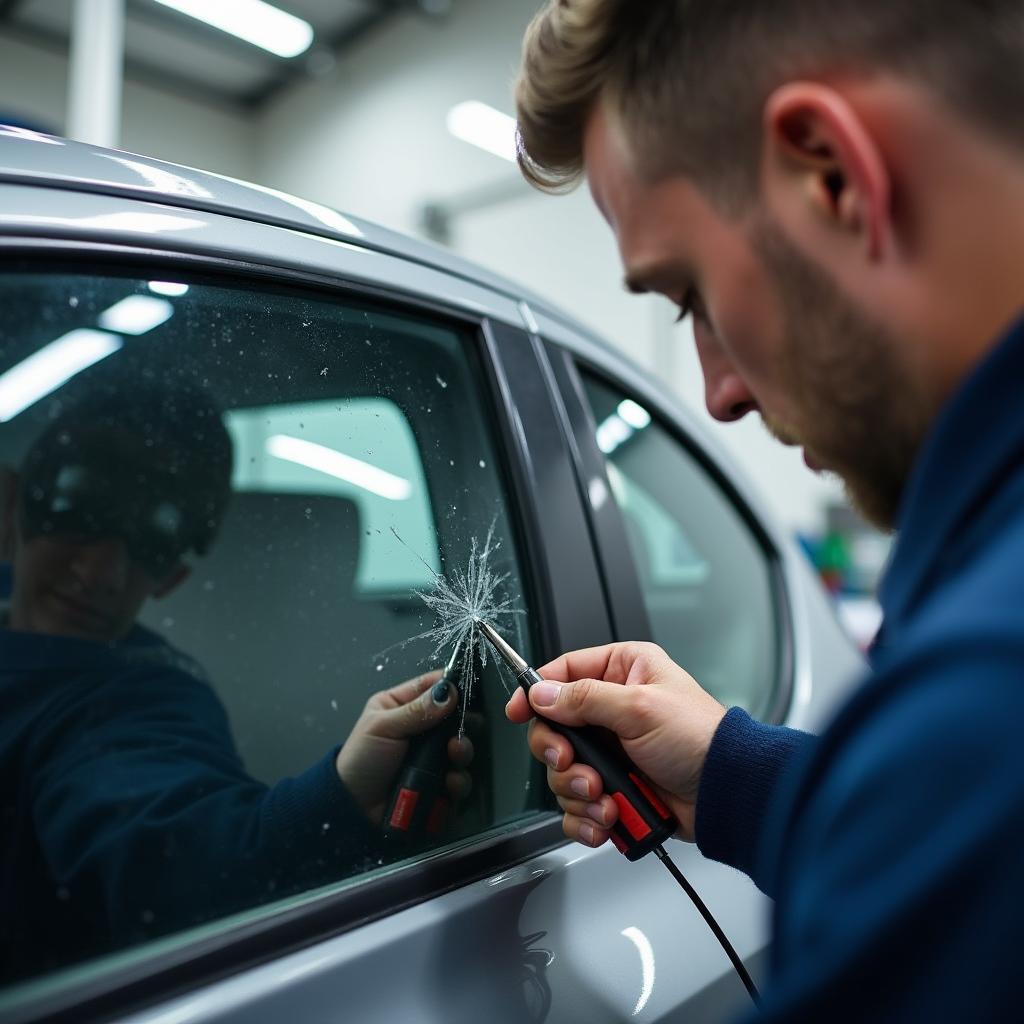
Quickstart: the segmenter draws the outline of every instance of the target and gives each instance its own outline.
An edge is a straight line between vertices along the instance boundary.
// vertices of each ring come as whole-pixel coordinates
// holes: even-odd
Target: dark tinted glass
[[[624,517],[630,547],[638,568],[644,600],[655,641],[726,706],[740,705],[756,716],[766,716],[779,686],[779,627],[769,562],[764,550],[730,498],[685,447],[639,403],[599,378],[585,373],[584,383],[597,425],[597,441],[606,458],[610,487]]]
[[[493,663],[479,676],[479,661],[458,665],[459,706],[446,716],[433,705],[428,682],[399,685],[445,663],[452,650],[423,636],[437,621],[415,591],[433,588],[437,572],[456,582],[491,537],[486,567],[497,581],[494,600],[529,610],[473,339],[444,324],[379,306],[205,283],[25,273],[0,278],[0,459],[3,487],[0,658],[0,842],[3,846],[2,977],[8,982],[354,879],[520,819],[540,801],[522,734],[503,719],[504,689]],[[499,616],[499,624],[527,657],[532,651],[524,614]],[[457,763],[468,751],[447,743],[461,726],[473,745],[469,794]]]

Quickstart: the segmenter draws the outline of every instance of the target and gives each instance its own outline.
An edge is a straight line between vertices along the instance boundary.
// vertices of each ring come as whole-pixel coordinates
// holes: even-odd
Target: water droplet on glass
[[[338,709],[337,699],[331,699],[330,703],[332,710],[337,711]]]
[[[380,673],[383,669],[383,664],[379,664],[375,666],[375,670]]]
[[[173,627],[175,620],[171,617],[164,617],[162,621],[162,626],[165,628],[169,628]]]
[[[440,375],[436,375],[435,379],[440,386],[444,389],[446,389],[448,385],[446,381],[441,378]]]
[[[328,372],[328,366],[327,368],[326,366],[321,369],[320,374],[322,376],[326,376]]]
[[[479,459],[479,467],[482,468],[486,468],[486,464],[485,460],[481,459],[480,461]]]
[[[79,304],[79,300],[77,296],[71,296],[69,299],[69,306],[72,308],[77,308]]]

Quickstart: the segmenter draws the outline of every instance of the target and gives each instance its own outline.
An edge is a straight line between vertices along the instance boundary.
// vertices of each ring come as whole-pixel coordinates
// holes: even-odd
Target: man
[[[184,583],[191,553],[202,555],[213,542],[230,494],[231,446],[218,411],[202,391],[134,386],[108,395],[100,391],[63,411],[33,443],[18,476],[8,476],[1,551],[13,564],[11,599],[0,633],[0,922],[0,976],[10,981],[340,878],[391,854],[377,830],[411,736],[424,732],[454,710],[457,695],[436,671],[373,695],[347,739],[301,775],[268,787],[250,777],[236,752],[225,711],[198,664],[135,621],[146,600],[157,600]],[[447,750],[455,768],[466,766],[472,752],[469,740],[452,740]],[[465,788],[465,774],[452,770],[447,783],[455,796]]]
[[[565,655],[543,669],[551,683],[531,689],[532,709],[562,723],[607,725],[676,810],[682,833],[707,855],[744,870],[776,901],[771,970],[763,1010],[769,1021],[988,1020],[1019,1016],[1016,972],[1024,882],[1024,759],[1019,735],[1024,706],[1024,327],[1024,53],[1024,5],[1008,0],[660,0],[552,0],[529,28],[517,91],[521,165],[528,179],[544,188],[561,188],[585,174],[595,203],[614,231],[631,290],[661,292],[692,316],[710,413],[725,422],[756,411],[783,443],[802,445],[809,466],[839,473],[863,513],[900,534],[881,592],[885,621],[868,677],[819,739],[754,722],[738,708],[726,711],[654,645],[625,643]],[[529,742],[563,808],[566,834],[590,846],[604,843],[617,812],[593,771],[575,763],[569,743],[535,720]],[[518,693],[507,713],[522,723],[532,710]]]

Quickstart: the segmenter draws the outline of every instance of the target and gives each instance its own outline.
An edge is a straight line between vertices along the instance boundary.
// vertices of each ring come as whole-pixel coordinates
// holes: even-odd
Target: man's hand
[[[431,729],[456,710],[458,699],[457,691],[448,683],[441,683],[442,671],[434,671],[372,695],[336,758],[336,769],[341,780],[373,823],[379,824],[383,817],[386,803],[408,749],[408,739]],[[470,777],[464,770],[472,760],[473,748],[469,738],[452,737],[448,745],[448,755],[453,768],[446,776],[446,786],[454,802],[464,798],[470,790]]]
[[[513,722],[526,723],[534,712],[562,724],[604,726],[617,734],[630,758],[648,776],[680,822],[679,837],[691,842],[694,838],[695,804],[706,754],[725,710],[660,648],[652,643],[620,643],[568,653],[538,670],[551,683],[535,684],[530,691],[530,703],[520,688],[509,701],[505,712]],[[613,799],[603,792],[600,778],[591,767],[575,763],[571,743],[537,718],[530,723],[529,744],[533,756],[548,766],[548,783],[564,813],[563,828],[568,837],[595,848],[605,842],[618,814]]]

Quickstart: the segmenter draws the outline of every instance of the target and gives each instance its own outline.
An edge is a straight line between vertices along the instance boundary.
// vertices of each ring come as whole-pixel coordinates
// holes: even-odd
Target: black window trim
[[[698,464],[736,510],[765,556],[776,619],[778,646],[775,670],[776,685],[763,719],[770,724],[780,724],[785,720],[794,694],[796,660],[793,610],[781,553],[748,504],[729,479],[700,446],[664,407],[652,409],[660,425]],[[616,380],[603,365],[546,340],[545,345],[562,392],[562,402],[569,407],[564,422],[576,434],[574,450],[580,456],[575,468],[580,477],[580,487],[585,492],[585,480],[599,474],[611,494],[605,459],[596,442],[596,423],[589,405],[584,398],[581,370],[591,374],[615,389],[629,393],[633,389],[626,383]],[[644,634],[621,635],[620,639],[641,639],[655,641],[646,613],[640,618],[630,604],[639,592],[639,576],[628,547],[623,544],[617,547],[600,546],[597,556],[611,582],[608,590],[613,609],[613,621],[645,624]],[[615,533],[623,542],[626,537],[625,524],[617,502],[607,502],[606,520],[617,519]],[[595,525],[593,529],[607,538],[608,530]],[[588,516],[595,517],[589,501],[584,501]],[[584,422],[587,427],[581,433],[578,429]]]
[[[25,997],[9,1004],[5,1024],[87,1024],[152,1006],[352,930],[493,875],[567,844],[559,814],[539,811],[520,824],[498,827],[453,849],[428,856],[363,882],[357,877],[337,891],[314,896],[302,906],[267,911],[261,919],[224,927],[225,931],[147,956],[142,946],[138,962],[108,966],[98,963],[96,977],[79,978],[90,962],[70,966],[66,982],[60,974],[35,977],[24,983]],[[510,413],[512,401],[494,339],[495,330],[522,330],[440,301],[379,284],[268,262],[194,254],[172,249],[46,238],[1,238],[0,268],[25,270],[34,262],[53,272],[53,263],[42,263],[43,256],[89,273],[104,269],[139,278],[146,271],[192,275],[218,283],[261,280],[332,300],[345,297],[394,303],[398,309],[431,314],[473,330],[479,364],[495,413],[494,433],[507,493],[514,496],[525,479],[526,441]],[[548,627],[537,638],[542,650],[552,651],[558,637],[538,521],[513,500],[508,514],[520,548],[524,585],[544,613],[539,620]],[[15,986],[0,992],[0,1007],[22,987]],[[51,976],[55,987],[45,988]]]

